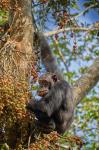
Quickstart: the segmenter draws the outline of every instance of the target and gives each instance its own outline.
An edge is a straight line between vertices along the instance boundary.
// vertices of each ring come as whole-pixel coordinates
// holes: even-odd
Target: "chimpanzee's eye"
[[[43,84],[44,87],[48,87],[49,85],[49,84],[46,80]]]
[[[52,78],[54,82],[57,82],[57,76],[55,75],[53,75]]]

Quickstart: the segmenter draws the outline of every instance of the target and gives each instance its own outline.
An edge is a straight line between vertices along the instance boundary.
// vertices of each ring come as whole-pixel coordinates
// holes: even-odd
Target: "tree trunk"
[[[6,41],[3,46],[1,44],[0,55],[0,144],[4,143],[8,143],[14,150],[15,146],[17,150],[19,144],[28,143],[27,141],[29,133],[30,127],[29,129],[30,119],[28,113],[25,108],[27,100],[29,100],[29,90],[28,92],[29,86],[29,78],[31,75],[31,69],[35,61],[36,56],[35,55],[33,45],[33,35],[34,29],[32,20],[31,5],[31,0],[11,0],[10,3],[10,15],[9,19],[10,27],[7,32],[3,37],[7,38]]]
[[[31,0],[11,0],[10,3],[10,24],[10,35],[1,51],[0,58],[1,56],[1,64],[0,62],[1,68],[1,75],[10,75],[15,77],[13,78],[28,79],[26,78],[30,75],[31,65],[33,62],[35,58],[35,54],[33,52],[33,34],[34,30],[33,26],[31,8]]]

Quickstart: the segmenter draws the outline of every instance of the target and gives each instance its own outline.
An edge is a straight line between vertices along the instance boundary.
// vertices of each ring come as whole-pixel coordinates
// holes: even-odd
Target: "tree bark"
[[[75,106],[83,99],[94,86],[98,83],[99,79],[99,57],[97,57],[93,63],[88,69],[84,75],[83,75],[78,79],[73,87],[74,99]]]
[[[35,53],[33,53],[33,34],[34,30],[33,26],[31,8],[31,0],[11,0],[10,3],[10,16],[11,16],[9,21],[10,23],[10,35],[0,53],[1,61],[0,59],[1,70],[0,72],[2,76],[6,74],[11,75],[18,78],[25,79],[28,77],[31,69],[31,62],[32,64],[35,58]]]
[[[10,13],[11,17],[9,18],[10,28],[9,28],[7,33],[4,35],[2,39],[6,36],[6,42],[2,45],[0,47],[0,100],[0,145],[6,142],[13,149],[18,149],[18,145],[25,143],[25,145],[29,135],[29,128],[30,120],[31,120],[25,108],[26,106],[26,102],[30,99],[29,88],[29,79],[31,75],[31,69],[33,64],[34,64],[36,56],[35,55],[33,44],[33,35],[34,29],[32,20],[31,5],[31,0],[10,0]],[[1,131],[3,131],[4,129],[5,133]]]

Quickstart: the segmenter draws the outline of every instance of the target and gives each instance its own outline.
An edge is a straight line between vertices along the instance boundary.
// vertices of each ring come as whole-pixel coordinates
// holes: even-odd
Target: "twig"
[[[88,7],[76,16],[73,18],[76,19],[82,15],[91,8],[92,8],[98,5],[98,3],[94,3],[96,4],[93,4]],[[71,19],[73,19],[72,17]]]
[[[85,27],[73,27],[71,28],[66,28],[54,30],[53,31],[44,33],[44,35],[48,37],[53,35],[58,34],[65,31],[67,32],[70,31],[88,31],[89,32],[94,31],[98,31],[99,29],[99,27],[95,28],[93,28],[87,27],[89,28]]]
[[[28,141],[28,150],[29,150],[31,139],[32,136],[35,131],[35,129],[34,129],[29,136]]]
[[[68,65],[67,67],[66,60],[63,55],[61,51],[58,46],[57,47],[58,41],[56,39],[52,38],[54,42],[56,50],[58,51],[60,57],[63,62],[67,72],[69,72]]]
[[[28,150],[29,150],[31,138],[31,134],[28,139]]]
[[[56,145],[67,150],[70,149],[71,150],[71,147],[67,145],[56,143],[54,144]]]

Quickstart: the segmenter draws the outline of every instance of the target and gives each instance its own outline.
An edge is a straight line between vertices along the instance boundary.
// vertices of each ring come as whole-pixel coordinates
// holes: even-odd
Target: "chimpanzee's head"
[[[38,83],[39,81],[40,86],[40,90],[38,90],[38,95],[43,97],[44,96],[48,93],[48,92],[54,85],[58,80],[57,76],[55,75],[57,74],[51,73],[47,73],[45,74],[40,77]]]

